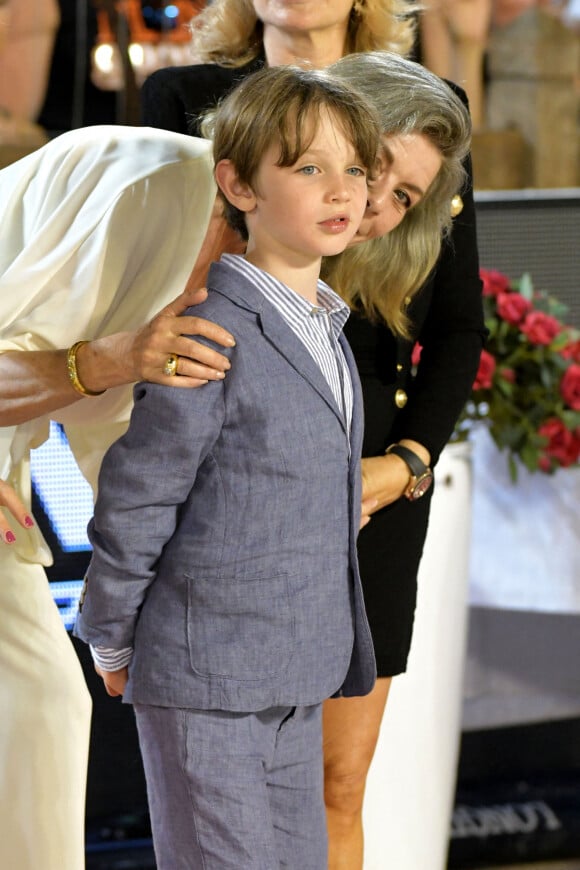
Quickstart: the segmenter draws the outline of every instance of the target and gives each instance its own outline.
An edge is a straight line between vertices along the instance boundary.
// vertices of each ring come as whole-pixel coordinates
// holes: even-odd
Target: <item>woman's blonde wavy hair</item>
[[[263,50],[262,31],[262,22],[257,18],[252,0],[214,0],[191,21],[192,50],[196,63],[214,63],[227,67],[243,66],[262,54]],[[418,8],[414,0],[358,0],[353,6],[349,24],[345,54],[379,50],[387,50],[406,55],[413,46],[415,34],[415,20],[413,16]]]
[[[337,257],[327,259],[323,265],[323,276],[353,309],[361,309],[371,319],[383,319],[394,333],[407,338],[411,338],[411,325],[405,310],[410,300],[424,283],[438,258],[443,237],[451,227],[451,200],[462,188],[466,177],[462,164],[469,151],[471,124],[467,109],[446,83],[420,65],[389,52],[373,52],[362,55],[349,55],[330,66],[327,71],[345,80],[368,99],[378,113],[384,135],[420,134],[428,138],[444,157],[441,168],[423,199],[407,213],[403,221],[386,236],[350,248]]]

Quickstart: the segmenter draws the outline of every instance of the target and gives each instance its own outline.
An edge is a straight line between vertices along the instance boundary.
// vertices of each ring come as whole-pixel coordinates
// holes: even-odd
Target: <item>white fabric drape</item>
[[[210,143],[149,128],[93,127],[67,133],[0,173],[0,351],[62,349],[79,340],[132,329],[142,324],[182,291],[201,247],[215,198]],[[0,842],[0,867],[22,870],[80,870],[84,865],[84,802],[90,714],[90,700],[78,661],[51,596],[43,569],[52,558],[38,531],[29,533],[17,527],[17,544],[0,545]],[[110,390],[100,397],[83,399],[53,417],[63,422],[76,460],[94,489],[102,453],[127,425],[132,395],[129,387]],[[15,485],[25,503],[30,503],[29,452],[48,436],[48,420],[43,418],[22,425],[0,429],[0,475]]]

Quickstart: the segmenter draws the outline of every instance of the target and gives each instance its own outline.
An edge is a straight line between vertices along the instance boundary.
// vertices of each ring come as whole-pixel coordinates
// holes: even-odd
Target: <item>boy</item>
[[[134,705],[146,774],[158,870],[205,868],[325,870],[326,836],[322,782],[321,702],[332,694],[367,694],[374,682],[374,657],[360,589],[355,546],[360,517],[361,399],[352,356],[340,332],[349,310],[318,278],[322,256],[340,253],[354,236],[367,204],[366,175],[374,165],[380,137],[373,113],[359,96],[324,73],[279,66],[248,78],[219,106],[214,123],[215,174],[229,221],[249,238],[245,257],[226,256],[211,268],[203,314],[237,335],[229,377],[192,392],[139,383],[129,430],[105,456],[90,535],[94,550],[75,633],[93,646],[97,667],[110,694],[121,694]],[[169,357],[166,371],[179,376],[179,358]]]

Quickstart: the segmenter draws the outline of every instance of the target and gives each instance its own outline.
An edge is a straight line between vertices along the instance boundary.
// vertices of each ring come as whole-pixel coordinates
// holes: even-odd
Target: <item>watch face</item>
[[[432,484],[433,480],[433,476],[431,472],[425,472],[416,482],[410,491],[409,496],[413,501],[423,496],[428,490]]]

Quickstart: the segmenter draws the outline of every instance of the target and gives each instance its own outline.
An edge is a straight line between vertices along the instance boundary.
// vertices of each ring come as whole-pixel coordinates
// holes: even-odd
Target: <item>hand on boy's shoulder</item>
[[[234,336],[218,324],[190,313],[184,316],[184,312],[207,300],[207,290],[203,288],[195,291],[186,289],[146,324],[131,336],[132,342],[131,355],[139,361],[136,380],[144,380],[160,384],[189,388],[201,386],[211,380],[222,380],[230,367],[229,358],[202,341],[196,341],[191,335],[208,340],[219,346],[232,348],[235,344]],[[177,361],[176,374],[168,375],[164,367],[169,359],[175,357]]]

